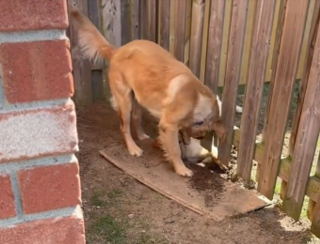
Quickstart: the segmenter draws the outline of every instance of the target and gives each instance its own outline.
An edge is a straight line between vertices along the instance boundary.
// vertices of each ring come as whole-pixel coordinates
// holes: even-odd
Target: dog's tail
[[[115,51],[115,47],[108,42],[101,34],[98,30],[88,18],[84,15],[75,9],[71,7],[70,13],[77,25],[79,34],[78,38],[78,44],[80,48],[83,55],[87,58],[95,62],[102,58],[109,60],[111,59]]]

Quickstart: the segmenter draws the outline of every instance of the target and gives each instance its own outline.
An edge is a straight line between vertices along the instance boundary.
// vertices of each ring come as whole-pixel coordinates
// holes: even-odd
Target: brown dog
[[[141,125],[141,105],[159,120],[159,139],[168,160],[173,163],[176,173],[182,176],[192,176],[192,171],[187,168],[182,161],[178,138],[179,130],[186,130],[188,137],[196,137],[200,134],[215,130],[220,138],[225,138],[225,129],[220,119],[220,111],[217,96],[208,88],[201,83],[188,67],[174,58],[171,54],[155,43],[144,40],[135,40],[123,46],[116,50],[99,32],[87,17],[75,10],[71,10],[71,14],[78,24],[79,46],[85,57],[96,61],[101,58],[107,59],[109,63],[109,71],[108,75],[110,88],[113,96],[113,104],[121,119],[121,129],[128,150],[131,155],[141,156],[143,152],[136,144],[132,138],[130,128],[131,112],[135,128],[139,139],[150,138],[144,132]]]

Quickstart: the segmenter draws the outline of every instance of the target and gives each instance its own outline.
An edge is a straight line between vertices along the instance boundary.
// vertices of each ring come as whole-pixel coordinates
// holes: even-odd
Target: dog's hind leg
[[[132,103],[132,117],[135,130],[140,141],[141,140],[142,140],[150,138],[144,131],[142,127],[142,109],[141,107],[135,98],[133,96]]]
[[[128,150],[130,154],[138,157],[142,155],[143,153],[142,149],[137,146],[132,137],[130,129],[130,123],[132,108],[132,91],[130,87],[126,85],[122,79],[121,75],[111,71],[110,69],[109,74],[109,80],[110,88],[118,107],[118,111],[120,118],[120,128],[122,133]]]

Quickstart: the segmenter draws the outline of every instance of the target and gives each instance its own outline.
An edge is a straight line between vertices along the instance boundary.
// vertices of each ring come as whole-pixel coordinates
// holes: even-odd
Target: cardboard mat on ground
[[[190,209],[201,215],[209,217],[218,220],[247,213],[264,207],[269,204],[253,192],[242,188],[238,185],[221,178],[219,174],[202,167],[196,165],[192,165],[192,169],[195,175],[191,178],[184,178],[175,174],[170,164],[164,161],[162,157],[162,153],[158,150],[152,147],[149,139],[139,143],[144,152],[143,157],[136,157],[129,155],[126,148],[119,142],[101,151],[99,153],[111,163],[122,170],[129,175],[154,190]]]

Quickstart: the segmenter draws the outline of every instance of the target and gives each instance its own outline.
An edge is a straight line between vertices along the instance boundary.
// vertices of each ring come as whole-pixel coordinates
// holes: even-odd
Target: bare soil
[[[119,127],[119,123],[117,115],[107,103],[99,103],[85,109],[78,109],[78,128],[80,144],[80,151],[77,155],[79,159],[82,188],[83,209],[85,218],[87,244],[153,244],[169,243],[176,244],[257,244],[320,243],[310,233],[307,229],[308,225],[304,222],[294,222],[284,214],[276,207],[267,208],[234,218],[229,218],[219,222],[205,218],[185,208],[173,201],[168,199],[146,187],[116,168],[99,155],[99,150],[103,149],[121,142],[109,131]],[[196,172],[195,177],[190,180],[190,184],[200,191],[209,187],[200,185],[201,178],[205,172]],[[153,131],[148,131],[149,134],[154,134],[156,130],[155,123],[147,126]],[[208,203],[220,200],[208,193]],[[220,187],[215,182],[211,182],[214,187]]]

